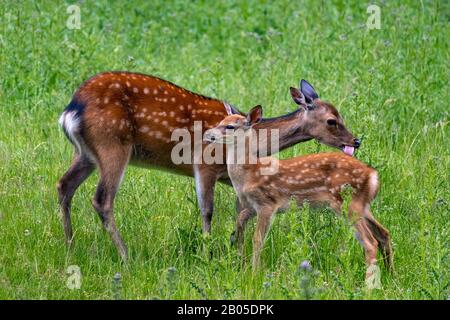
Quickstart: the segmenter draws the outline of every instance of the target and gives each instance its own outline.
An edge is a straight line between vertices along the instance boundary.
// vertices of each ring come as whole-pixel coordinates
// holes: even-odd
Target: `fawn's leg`
[[[236,214],[237,220],[239,216],[239,215],[244,209],[244,208],[241,203],[239,199],[240,198],[236,196],[235,204]],[[236,229],[234,230],[233,230],[230,236],[230,241],[231,245],[234,245],[237,239],[235,238],[237,237],[236,233],[237,233]]]
[[[218,178],[217,176],[217,172],[206,166],[194,165],[194,174],[197,197],[202,216],[202,228],[204,233],[211,233],[211,222],[213,213],[214,203],[214,190],[215,184]]]
[[[365,254],[365,260],[367,268],[366,275],[366,279],[372,275],[371,271],[373,266],[376,265],[376,258],[378,247],[378,243],[376,239],[373,235],[364,218],[363,219],[363,214],[365,207],[365,203],[357,200],[353,199],[349,206],[349,215],[350,221],[352,221],[356,230],[355,236],[364,248]]]
[[[252,210],[245,208],[238,215],[236,225],[236,230],[237,244],[238,252],[239,256],[243,257],[244,251],[244,240],[245,228],[247,223],[250,218],[254,216],[254,212]]]
[[[71,244],[73,239],[73,235],[71,223],[71,201],[77,189],[89,176],[93,172],[95,165],[88,159],[85,156],[75,153],[71,166],[67,171],[60,179],[57,184],[58,198],[62,216],[62,220],[67,244]]]
[[[129,160],[131,150],[131,146],[116,145],[102,150],[97,151],[100,174],[100,180],[93,201],[93,205],[98,213],[104,227],[109,234],[121,257],[125,261],[127,260],[128,256],[127,248],[116,226],[113,210],[115,196]]]
[[[387,270],[392,272],[394,268],[393,263],[393,254],[392,245],[389,232],[381,223],[377,221],[370,211],[367,209],[364,216],[365,221],[367,226],[370,230],[372,234],[378,242],[382,253],[384,262]]]
[[[271,224],[272,217],[276,211],[272,208],[264,208],[257,213],[257,222],[256,229],[254,234],[253,243],[253,259],[252,264],[254,272],[259,268],[260,264],[260,256],[264,242]]]

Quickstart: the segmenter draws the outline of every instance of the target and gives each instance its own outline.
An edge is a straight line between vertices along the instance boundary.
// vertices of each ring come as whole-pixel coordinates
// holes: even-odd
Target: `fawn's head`
[[[349,155],[353,155],[355,148],[360,147],[360,140],[356,138],[349,132],[345,126],[342,118],[335,107],[331,104],[320,100],[318,95],[310,83],[301,79],[300,89],[291,87],[290,90],[294,102],[304,110],[304,114],[302,118],[303,123],[302,128],[311,138],[315,139],[319,142],[329,146],[341,149],[345,153]]]
[[[240,136],[238,135],[248,134],[253,125],[261,121],[262,117],[262,107],[259,105],[251,109],[247,116],[240,115],[236,114],[230,115],[224,118],[216,127],[209,130],[205,132],[205,141],[226,144],[231,144],[235,142],[235,137]]]

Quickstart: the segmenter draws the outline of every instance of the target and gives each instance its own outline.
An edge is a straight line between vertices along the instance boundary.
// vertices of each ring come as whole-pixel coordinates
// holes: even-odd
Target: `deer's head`
[[[305,80],[301,80],[299,89],[291,87],[290,89],[291,95],[295,103],[301,107],[304,111],[302,119],[302,128],[304,132],[312,138],[323,144],[340,149],[345,153],[349,155],[353,155],[355,148],[360,147],[360,140],[356,138],[349,132],[345,126],[342,118],[336,108],[330,103],[320,100],[318,95],[312,86]]]
[[[262,117],[262,107],[259,105],[251,109],[249,113],[245,116],[237,114],[230,115],[224,118],[216,127],[206,131],[204,136],[206,141],[211,142],[226,144],[231,144],[235,143],[235,137],[240,135],[249,133],[253,125],[261,121]]]

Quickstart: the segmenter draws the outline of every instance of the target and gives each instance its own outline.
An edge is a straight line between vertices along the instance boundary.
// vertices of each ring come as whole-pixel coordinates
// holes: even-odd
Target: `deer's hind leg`
[[[365,260],[367,268],[366,275],[366,279],[372,276],[372,267],[376,265],[376,259],[378,248],[379,243],[375,237],[372,233],[370,228],[367,222],[364,218],[364,213],[366,209],[367,204],[365,202],[354,197],[351,202],[349,206],[349,215],[350,221],[354,222],[354,227],[356,230],[355,236],[360,243],[364,249],[365,255]]]
[[[370,230],[372,234],[376,239],[378,241],[385,265],[388,271],[394,271],[393,259],[393,255],[392,244],[389,232],[380,222],[379,223],[368,209],[364,216],[365,223]]]
[[[101,148],[96,151],[100,174],[100,178],[94,198],[92,203],[99,216],[104,228],[109,234],[122,259],[126,261],[128,257],[128,250],[117,228],[113,212],[114,199],[117,192],[125,170],[129,160],[131,152],[131,146],[119,145],[120,144]]]
[[[95,168],[95,165],[86,156],[75,153],[71,166],[67,171],[60,179],[57,184],[58,198],[62,216],[63,227],[65,233],[66,243],[70,245],[73,239],[73,235],[71,221],[71,201],[78,187],[88,178]]]

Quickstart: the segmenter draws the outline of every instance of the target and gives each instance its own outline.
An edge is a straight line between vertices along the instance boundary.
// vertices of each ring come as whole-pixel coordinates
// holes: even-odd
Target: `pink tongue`
[[[354,152],[354,147],[348,146],[344,146],[343,151],[346,154],[350,156],[352,156]]]

